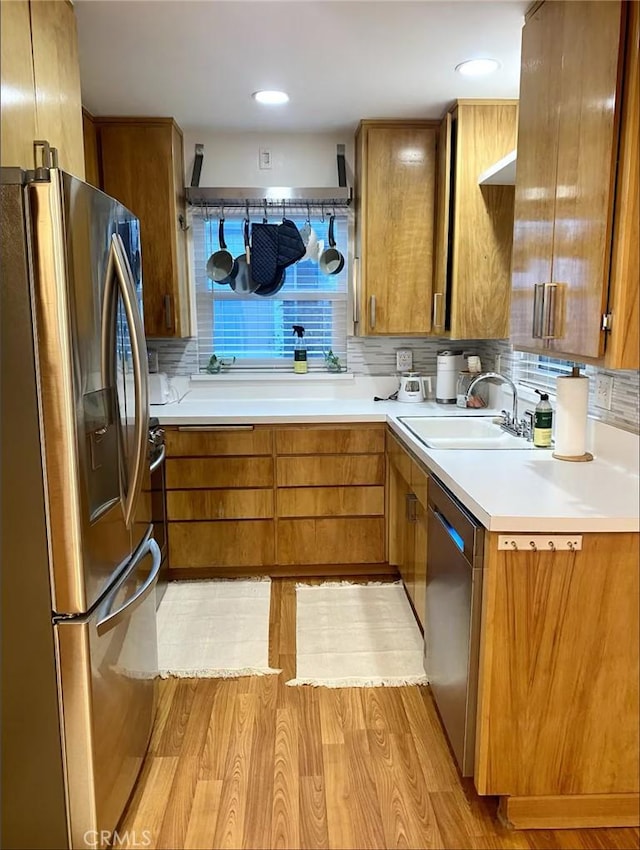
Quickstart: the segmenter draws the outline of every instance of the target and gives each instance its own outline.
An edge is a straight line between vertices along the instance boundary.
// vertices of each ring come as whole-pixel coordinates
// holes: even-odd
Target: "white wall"
[[[336,158],[336,144],[346,144],[347,178],[349,185],[353,185],[354,138],[346,134],[258,133],[226,133],[207,130],[203,131],[186,131],[184,135],[185,185],[190,186],[195,152],[194,147],[196,143],[204,144],[204,157],[199,186],[204,187],[272,187],[280,186],[301,187],[334,187],[338,185]],[[269,148],[272,156],[272,168],[268,170],[259,170],[259,148]]]

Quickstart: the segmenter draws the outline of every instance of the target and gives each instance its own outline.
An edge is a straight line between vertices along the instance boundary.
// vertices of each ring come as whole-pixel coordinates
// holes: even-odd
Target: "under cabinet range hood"
[[[190,186],[185,188],[185,196],[188,203],[193,206],[218,206],[228,208],[247,208],[251,206],[260,206],[265,209],[286,205],[294,206],[298,205],[340,207],[349,206],[353,197],[352,187],[347,186],[345,152],[345,144],[336,145],[336,161],[338,185],[333,187],[299,188],[278,186],[272,187],[199,187],[199,182],[204,155],[204,146],[196,143],[194,164]]]

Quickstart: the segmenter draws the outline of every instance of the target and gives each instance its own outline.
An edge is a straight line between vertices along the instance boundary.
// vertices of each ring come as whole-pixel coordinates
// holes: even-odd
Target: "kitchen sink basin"
[[[399,417],[400,421],[429,448],[441,449],[534,449],[533,443],[522,437],[516,437],[501,429],[499,422],[495,417]]]

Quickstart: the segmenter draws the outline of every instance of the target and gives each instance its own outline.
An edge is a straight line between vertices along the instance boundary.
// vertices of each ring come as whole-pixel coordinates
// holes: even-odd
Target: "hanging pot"
[[[208,277],[213,281],[220,284],[226,284],[230,283],[230,279],[236,275],[238,270],[236,261],[228,250],[224,238],[224,216],[221,216],[219,223],[219,250],[213,253],[207,262],[206,268]]]
[[[329,247],[322,252],[319,258],[318,263],[320,271],[328,275],[334,275],[339,273],[344,267],[345,261],[344,257],[336,247],[334,235],[334,222],[335,216],[331,215],[329,221],[328,239]]]
[[[229,280],[230,285],[233,290],[239,293],[252,293],[256,291],[259,285],[252,278],[250,261],[251,257],[250,253],[249,230],[249,219],[245,217],[243,228],[245,250],[244,254],[237,256],[236,261],[238,270],[236,275]]]

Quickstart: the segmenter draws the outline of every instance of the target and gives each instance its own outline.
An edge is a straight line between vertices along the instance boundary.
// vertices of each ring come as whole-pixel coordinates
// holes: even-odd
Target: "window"
[[[517,376],[520,383],[555,394],[556,390],[556,381],[558,377],[571,374],[574,361],[558,360],[548,356],[522,352],[515,352],[519,357],[517,364]]]
[[[347,308],[348,304],[347,286],[348,276],[347,262],[339,275],[324,275],[313,260],[300,261],[287,268],[284,286],[274,296],[264,297],[251,293],[238,294],[229,286],[212,282],[206,275],[206,263],[210,255],[219,248],[217,216],[194,211],[191,222],[196,291],[199,361],[200,371],[205,371],[211,355],[236,358],[235,368],[291,369],[295,344],[292,325],[304,325],[309,368],[324,368],[324,356],[330,349],[346,367]],[[243,230],[244,210],[225,211],[224,235],[228,250],[236,257],[244,253]],[[347,212],[336,210],[335,237],[338,248],[347,256],[349,224]],[[312,214],[311,225],[318,238],[320,247],[327,246],[328,215]],[[306,210],[297,213],[286,209],[286,215],[301,229],[306,219]],[[277,223],[281,215],[270,212],[270,223]],[[255,220],[262,220],[262,213],[255,215]]]

